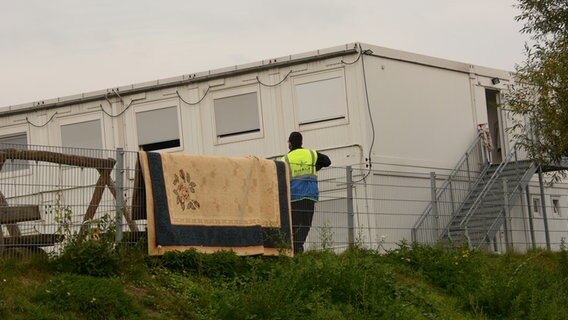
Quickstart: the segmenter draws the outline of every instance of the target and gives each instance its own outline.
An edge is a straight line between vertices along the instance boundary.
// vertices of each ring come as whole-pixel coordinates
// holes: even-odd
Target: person
[[[491,155],[493,148],[491,134],[488,127],[486,123],[480,123],[482,124],[478,124],[478,134],[481,138],[486,156],[486,158],[487,162],[491,163],[492,162]]]
[[[293,132],[289,135],[288,142],[289,152],[281,159],[289,164],[291,175],[290,188],[291,200],[292,222],[292,229],[294,240],[293,249],[295,254],[303,252],[303,246],[310,230],[313,218],[315,204],[319,199],[319,191],[317,177],[317,173],[321,168],[331,166],[331,161],[328,156],[311,149],[302,148],[303,138],[300,132]]]

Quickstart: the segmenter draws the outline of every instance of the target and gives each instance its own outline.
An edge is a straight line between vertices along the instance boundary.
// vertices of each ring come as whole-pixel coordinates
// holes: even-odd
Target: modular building
[[[320,171],[321,200],[318,204],[314,223],[331,228],[337,247],[352,235],[368,247],[394,248],[403,239],[430,243],[441,241],[460,243],[466,239],[476,246],[500,251],[507,247],[525,251],[533,245],[558,247],[568,231],[566,185],[546,186],[541,193],[534,165],[529,162],[515,170],[517,174],[506,182],[502,180],[506,170],[525,159],[509,131],[516,117],[500,106],[503,96],[513,83],[513,73],[505,71],[359,43],[345,45],[202,72],[184,74],[180,76],[0,108],[0,143],[60,147],[112,150],[118,148],[134,152],[140,150],[218,156],[255,156],[276,159],[287,152],[287,137],[292,130],[303,133],[305,147],[316,149],[331,157],[333,168]],[[44,220],[49,220],[45,203],[54,204],[55,190],[4,189],[3,193],[9,205],[29,191],[39,206]],[[26,167],[7,163],[0,173],[1,185],[9,185],[26,174]],[[127,186],[134,181],[135,156],[125,160]],[[479,124],[484,124],[492,141],[491,149],[479,135]],[[326,235],[324,228],[310,234],[313,244]],[[66,174],[64,170],[57,179],[65,185]],[[488,207],[498,208],[497,212],[488,213]],[[71,198],[72,189],[63,198]],[[132,196],[125,192],[127,203]]]

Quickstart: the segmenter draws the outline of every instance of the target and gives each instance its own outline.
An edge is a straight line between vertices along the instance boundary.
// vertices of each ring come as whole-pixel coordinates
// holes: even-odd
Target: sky
[[[138,0],[21,0],[0,0],[0,107],[14,105],[172,77],[351,43],[359,42],[473,64],[513,71],[515,65],[524,61],[524,44],[528,37],[520,33],[523,24],[513,18],[520,13],[514,6],[517,2],[513,0],[291,0],[284,1],[264,0],[164,0],[160,1]]]

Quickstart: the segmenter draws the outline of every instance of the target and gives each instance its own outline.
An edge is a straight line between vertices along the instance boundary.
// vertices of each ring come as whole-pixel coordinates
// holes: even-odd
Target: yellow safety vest
[[[313,150],[300,148],[301,149],[296,149],[290,152],[285,156],[284,155],[283,160],[289,164],[292,179],[312,176],[317,178],[317,173],[315,167],[317,160],[317,152]]]

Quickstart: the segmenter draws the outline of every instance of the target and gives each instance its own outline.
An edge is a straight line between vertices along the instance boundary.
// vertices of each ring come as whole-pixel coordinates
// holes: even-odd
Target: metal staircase
[[[536,171],[536,167],[527,158],[518,146],[514,146],[503,162],[495,165],[489,165],[486,160],[482,143],[478,137],[444,183],[435,193],[432,200],[416,223],[412,231],[412,240],[421,243],[435,244],[440,242],[457,246],[463,245],[466,241],[471,248],[485,249],[506,221],[510,205],[517,201],[521,192]],[[461,172],[465,169],[463,163],[472,163],[482,162],[476,166],[476,170],[470,170],[468,164],[467,180]]]
[[[456,211],[442,238],[445,242],[460,246],[467,240],[470,248],[487,249],[496,234],[506,222],[506,218],[509,214],[509,208],[519,199],[522,191],[536,171],[536,167],[530,160],[518,160],[516,161],[506,161],[498,165],[491,165],[467,198]]]

